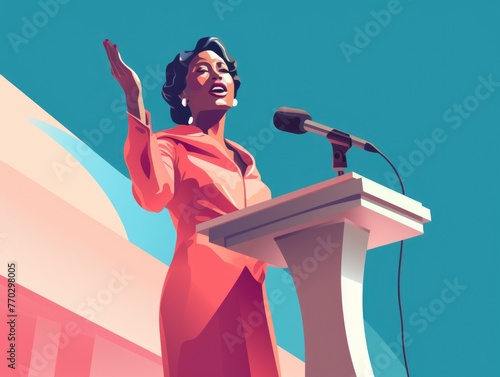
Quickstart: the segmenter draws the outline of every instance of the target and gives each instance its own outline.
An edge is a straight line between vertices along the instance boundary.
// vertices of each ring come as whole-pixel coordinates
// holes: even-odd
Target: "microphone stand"
[[[344,171],[347,167],[347,160],[346,155],[348,151],[352,145],[352,141],[350,135],[344,132],[339,130],[334,129],[326,135],[332,146],[333,152],[333,170],[335,170],[339,176],[343,175]]]

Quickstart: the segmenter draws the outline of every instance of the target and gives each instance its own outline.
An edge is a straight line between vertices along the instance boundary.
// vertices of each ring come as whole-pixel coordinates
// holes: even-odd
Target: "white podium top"
[[[211,242],[265,261],[277,267],[288,267],[274,241],[276,237],[306,228],[330,223],[347,222],[369,231],[368,249],[374,248],[423,234],[423,224],[431,220],[430,210],[422,206],[420,202],[414,200],[355,173],[352,172],[269,200],[199,224],[196,229],[200,236],[207,236]]]

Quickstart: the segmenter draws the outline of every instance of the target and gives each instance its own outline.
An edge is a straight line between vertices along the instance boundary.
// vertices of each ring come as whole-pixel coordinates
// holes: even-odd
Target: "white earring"
[[[183,107],[187,107],[187,100],[186,98],[182,98],[181,103]]]
[[[233,105],[231,106],[236,107],[238,105],[238,101],[235,97],[233,100]]]
[[[191,115],[188,120],[188,123],[189,125],[193,123],[193,118]]]

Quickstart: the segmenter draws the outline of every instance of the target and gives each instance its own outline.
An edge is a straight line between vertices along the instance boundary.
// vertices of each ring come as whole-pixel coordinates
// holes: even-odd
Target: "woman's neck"
[[[211,111],[202,111],[197,114],[193,115],[193,124],[202,130],[206,134],[210,136],[220,143],[224,148],[227,148],[225,144],[224,137],[224,133],[226,110],[213,110]]]

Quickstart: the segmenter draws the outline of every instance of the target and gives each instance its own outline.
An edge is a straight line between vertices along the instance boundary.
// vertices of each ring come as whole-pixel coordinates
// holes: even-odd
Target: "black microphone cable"
[[[401,292],[401,278],[402,264],[404,249],[404,239],[400,243],[400,247],[398,269],[398,281],[397,285],[398,293],[398,301],[400,316],[401,338],[403,355],[405,368],[407,377],[410,377],[410,375],[407,357],[404,327],[404,318],[402,305]],[[401,187],[402,194],[406,196],[404,184],[400,175],[396,168],[386,155],[382,153],[379,149],[372,144],[368,142],[365,149],[377,153],[383,157],[387,161],[394,171],[400,183]]]

